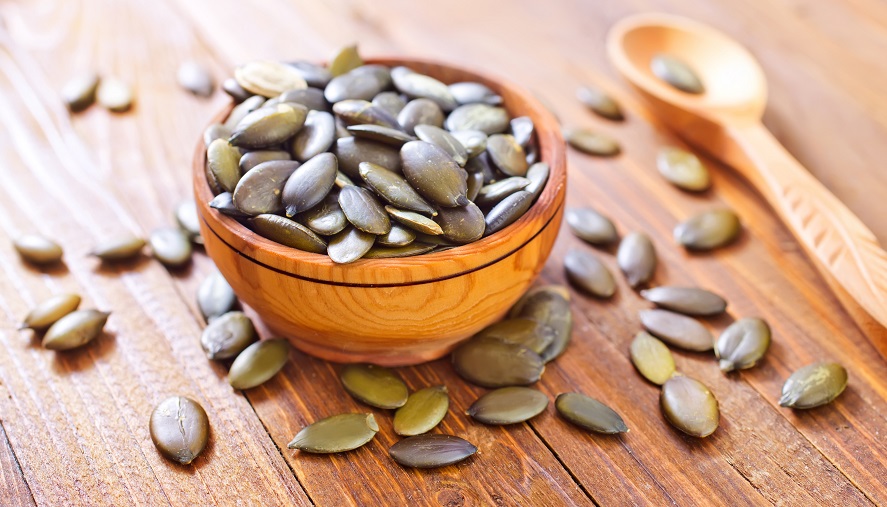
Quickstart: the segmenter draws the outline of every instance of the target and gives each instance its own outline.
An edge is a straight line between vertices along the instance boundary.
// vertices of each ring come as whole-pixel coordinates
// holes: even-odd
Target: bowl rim
[[[468,274],[483,269],[514,255],[549,227],[559,227],[565,200],[567,175],[566,148],[559,123],[553,114],[527,90],[505,79],[491,76],[472,69],[425,59],[400,56],[365,58],[366,64],[403,65],[420,72],[439,70],[458,74],[458,79],[481,82],[503,96],[503,104],[513,116],[529,116],[533,119],[539,152],[539,160],[549,164],[549,178],[541,194],[523,216],[502,230],[474,242],[437,252],[402,258],[362,259],[349,264],[335,264],[327,255],[306,252],[282,245],[259,235],[235,219],[209,207],[208,203],[214,197],[207,181],[205,170],[206,148],[202,138],[198,139],[192,166],[193,191],[202,225],[229,249],[251,262],[284,275],[326,285],[369,287],[396,287],[432,283]],[[231,103],[214,116],[210,124],[223,121],[236,104]]]

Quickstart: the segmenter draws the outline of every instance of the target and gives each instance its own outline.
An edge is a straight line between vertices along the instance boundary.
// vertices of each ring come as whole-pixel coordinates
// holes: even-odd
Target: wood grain
[[[0,426],[0,498],[4,498],[4,503],[10,507],[22,507],[35,505],[33,497],[22,475],[22,472],[12,449],[9,443],[4,429]]]

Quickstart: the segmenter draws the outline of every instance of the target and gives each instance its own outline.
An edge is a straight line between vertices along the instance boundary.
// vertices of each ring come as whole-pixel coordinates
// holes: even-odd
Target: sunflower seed
[[[482,103],[495,106],[502,104],[502,97],[497,94],[487,86],[476,82],[460,82],[449,85],[450,92],[458,103],[461,105],[476,103]]]
[[[401,407],[407,402],[408,396],[407,387],[402,380],[389,370],[383,367],[365,364],[353,364],[345,366],[340,375],[342,385],[347,392],[360,401],[376,408],[391,409]]]
[[[694,154],[679,148],[671,147],[663,147],[657,155],[657,167],[661,175],[669,182],[682,189],[694,192],[700,192],[708,189],[711,183],[708,171]]]
[[[449,208],[440,208],[434,219],[440,226],[445,238],[457,244],[464,244],[479,240],[483,235],[486,226],[483,213],[473,202],[469,202],[464,206]]]
[[[76,310],[81,301],[81,296],[74,294],[59,294],[42,301],[30,311],[23,321],[19,329],[32,329],[36,331],[42,331],[48,328],[58,320]]]
[[[202,97],[208,97],[212,95],[215,85],[214,80],[210,72],[203,66],[196,62],[189,61],[181,64],[178,69],[177,74],[177,79],[180,86],[195,95]]]
[[[62,100],[71,112],[78,112],[84,110],[94,103],[99,82],[99,76],[93,72],[89,72],[73,78],[66,82],[61,91]]]
[[[131,259],[139,255],[146,243],[144,239],[128,234],[106,239],[101,242],[92,250],[91,254],[106,262],[113,262],[127,260]]]
[[[393,426],[396,434],[406,436],[413,436],[428,432],[438,425],[445,416],[449,406],[449,400],[447,388],[442,385],[422,389],[411,394],[404,405],[396,410],[393,420]]]
[[[690,436],[699,437],[707,437],[717,429],[719,422],[719,410],[717,401],[707,387],[698,381],[687,377],[678,375],[672,377],[663,384],[660,396],[660,406],[667,421],[676,428]]]
[[[469,202],[466,195],[467,191],[467,183],[464,176],[464,172],[444,150],[433,144],[423,141],[411,141],[402,147],[400,153],[403,164],[403,172],[406,179],[422,196],[441,206],[447,207],[466,206]]]
[[[529,192],[521,190],[506,197],[492,208],[485,217],[486,228],[483,235],[488,236],[505,228],[513,223],[523,216],[533,203],[534,195]]]
[[[645,331],[639,331],[630,345],[630,354],[631,360],[635,367],[642,376],[654,384],[662,385],[675,374],[675,364],[672,354],[665,344]]]
[[[835,399],[845,390],[848,380],[848,375],[846,369],[837,363],[825,362],[819,362],[800,368],[789,377],[782,388],[782,395],[779,401],[780,406],[801,409],[807,409],[817,407],[829,403]]]
[[[237,297],[230,285],[220,272],[216,269],[207,276],[201,283],[198,289],[197,296],[198,307],[206,323],[233,310],[237,303]]]
[[[631,287],[636,288],[648,282],[654,275],[657,262],[656,252],[652,242],[646,234],[639,232],[631,232],[621,240],[617,253],[617,263],[622,271]]]
[[[215,360],[234,358],[250,345],[258,339],[253,323],[244,313],[237,311],[230,311],[211,320],[204,329],[201,336],[201,345],[208,358]]]
[[[639,314],[641,323],[646,330],[670,345],[693,351],[711,351],[714,345],[714,340],[710,332],[695,319],[666,310],[652,309],[650,310],[641,310]]]
[[[512,308],[509,312],[509,318],[522,317],[534,320],[554,330],[554,336],[550,345],[545,348],[540,355],[544,362],[549,362],[563,353],[570,341],[572,332],[572,315],[566,290],[560,286],[544,286],[529,292],[522,297]]]
[[[577,91],[576,95],[579,101],[581,102],[593,112],[601,117],[616,121],[620,121],[624,120],[624,115],[619,104],[616,100],[601,89],[589,86],[582,86]]]
[[[600,433],[609,434],[623,433],[629,431],[622,418],[612,409],[599,401],[585,395],[577,393],[562,393],[556,398],[555,406],[559,414],[568,421],[580,427]]]
[[[442,149],[460,166],[464,166],[468,159],[468,153],[464,146],[453,136],[448,132],[439,127],[432,125],[416,125],[414,129],[416,136],[421,140],[435,145]]]
[[[210,430],[208,417],[204,409],[195,401],[185,397],[175,396],[166,399],[156,406],[151,415],[149,429],[152,441],[160,453],[169,459],[183,465],[188,465],[203,451],[207,444]]]
[[[190,262],[192,253],[192,246],[189,238],[180,228],[164,227],[153,230],[150,235],[148,241],[154,257],[163,264],[170,268],[178,268]]]
[[[763,357],[769,347],[771,339],[771,332],[769,326],[764,320],[757,318],[743,318],[733,323],[725,329],[718,339],[715,348],[721,370],[725,372],[736,370],[751,368]]]
[[[233,388],[243,390],[252,388],[262,384],[270,379],[282,369],[286,363],[291,348],[290,343],[283,339],[270,339],[253,343],[241,352],[232,363],[228,376],[228,382]]]
[[[276,213],[283,210],[284,206],[281,199],[283,189],[288,179],[295,170],[300,166],[299,162],[287,160],[274,160],[261,163],[246,173],[239,181],[233,191],[233,201],[236,207],[243,212],[250,215],[257,215],[265,213]]]
[[[674,236],[677,242],[688,249],[697,250],[709,250],[727,245],[735,240],[741,232],[741,224],[738,217],[732,210],[722,209],[700,213],[677,225],[674,230]]]
[[[291,151],[294,158],[300,161],[305,161],[318,155],[328,150],[335,140],[336,126],[334,116],[324,111],[308,111],[303,127],[296,133],[291,145]]]
[[[504,342],[493,338],[479,338],[469,340],[458,347],[453,353],[452,358],[454,367],[457,373],[466,380],[474,384],[484,387],[493,388],[517,385],[529,385],[539,380],[544,370],[544,364],[540,356],[528,348],[517,344]]]
[[[267,107],[263,107],[251,112],[239,122],[233,131],[229,143],[235,146],[247,148],[262,148],[277,145],[294,136],[302,127],[307,119],[308,109],[298,104],[288,103]]]
[[[42,346],[47,349],[54,350],[70,350],[84,345],[92,341],[100,335],[110,313],[91,309],[73,311],[62,316],[49,327],[42,340]]]
[[[571,284],[585,292],[597,298],[611,298],[615,292],[616,285],[612,275],[608,268],[595,256],[587,252],[571,249],[564,258],[564,265],[567,277]]]
[[[582,128],[564,129],[564,136],[568,144],[574,148],[587,154],[604,157],[609,157],[618,155],[621,151],[621,147],[617,141],[608,135]]]
[[[402,226],[393,223],[391,229],[386,235],[380,235],[376,237],[376,243],[382,246],[386,246],[395,247],[408,245],[414,241],[417,235],[412,231]]]
[[[356,449],[371,441],[380,429],[372,414],[341,414],[323,419],[305,427],[297,433],[287,447],[305,452],[316,453],[333,453],[344,452]]]
[[[408,437],[398,442],[389,449],[389,455],[402,466],[416,468],[435,468],[454,464],[464,460],[477,452],[477,447],[465,440],[451,435],[429,434]]]
[[[545,350],[553,341],[556,330],[544,324],[528,318],[513,318],[500,321],[488,326],[476,334],[475,338],[491,338],[506,342],[524,346],[538,354]]]
[[[63,250],[57,243],[43,236],[34,234],[27,234],[17,237],[12,244],[22,259],[33,264],[42,265],[54,264],[60,261],[63,255]]]
[[[701,94],[705,92],[705,88],[703,83],[694,70],[684,61],[676,57],[669,55],[660,53],[653,56],[650,63],[651,69],[654,75],[677,89],[684,92],[694,94]]]
[[[289,90],[306,88],[307,84],[298,71],[292,67],[279,62],[267,61],[254,61],[241,66],[235,69],[235,79],[240,86],[249,92],[269,98],[273,98]]]
[[[289,247],[308,252],[321,254],[326,253],[327,247],[326,242],[310,229],[295,221],[278,215],[270,214],[260,214],[251,220],[254,230],[263,237]]]
[[[497,389],[486,394],[473,403],[467,412],[472,418],[482,423],[490,425],[505,425],[514,424],[526,421],[536,416],[545,410],[548,404],[548,397],[540,391],[524,387],[514,386]]]
[[[446,129],[450,131],[467,130],[478,130],[490,135],[503,133],[508,129],[510,118],[507,112],[504,108],[492,106],[481,103],[474,103],[461,106],[452,111],[445,121]]]
[[[369,162],[395,172],[401,172],[402,163],[399,151],[392,146],[377,142],[353,137],[338,138],[335,143],[333,153],[338,157],[339,170],[352,179],[360,181],[359,166],[361,162]]]
[[[435,209],[417,193],[403,177],[379,165],[363,161],[359,166],[360,175],[369,186],[388,202],[400,208],[430,215],[436,214]]]
[[[430,235],[435,236],[443,234],[443,230],[440,225],[433,220],[425,216],[418,213],[398,209],[391,206],[385,206],[385,209],[392,218],[413,230]]]
[[[329,72],[334,77],[339,76],[363,65],[364,63],[358,52],[357,45],[351,45],[343,48],[334,56],[329,65]]]
[[[408,134],[415,135],[415,126],[422,124],[431,125],[441,127],[444,122],[444,114],[440,107],[434,102],[428,99],[421,98],[419,99],[411,100],[399,113],[397,117],[398,125]]]
[[[103,107],[113,112],[125,112],[131,108],[133,101],[133,91],[129,84],[119,79],[113,78],[105,78],[99,83],[97,91],[97,101]]]

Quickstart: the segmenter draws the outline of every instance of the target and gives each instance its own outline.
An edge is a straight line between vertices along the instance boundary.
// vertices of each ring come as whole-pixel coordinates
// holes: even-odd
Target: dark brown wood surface
[[[866,222],[884,244],[887,238],[883,201],[887,194],[887,102],[882,93],[887,77],[887,6],[877,1],[753,0],[734,2],[639,0],[631,2],[414,2],[274,0],[253,3],[205,0],[0,2],[0,432],[0,505],[326,505],[403,504],[418,505],[702,504],[887,505],[887,334],[825,281],[757,193],[731,171],[712,162],[714,189],[693,197],[664,184],[653,167],[657,147],[678,142],[657,123],[607,64],[603,44],[607,26],[624,15],[652,9],[686,15],[708,22],[740,40],[760,59],[770,83],[771,99],[765,121],[790,151]],[[207,64],[220,79],[239,62],[260,58],[325,60],[339,47],[356,40],[367,55],[413,55],[481,68],[525,85],[547,101],[565,125],[590,127],[611,133],[623,142],[625,155],[608,161],[570,152],[568,206],[590,205],[611,215],[623,233],[642,229],[652,236],[662,259],[655,284],[698,284],[726,295],[730,315],[705,322],[717,333],[734,318],[760,315],[772,325],[775,340],[766,359],[756,368],[725,377],[707,354],[675,353],[679,370],[708,384],[721,404],[721,428],[707,440],[691,439],[671,429],[658,412],[658,390],[634,373],[626,353],[645,303],[621,281],[615,299],[603,302],[573,294],[575,329],[569,353],[549,366],[538,387],[551,396],[577,390],[604,401],[622,414],[632,431],[618,438],[583,433],[560,420],[552,408],[529,424],[497,429],[470,422],[463,412],[483,390],[460,381],[445,360],[398,371],[412,388],[445,383],[451,392],[451,409],[439,430],[471,439],[481,451],[464,464],[433,471],[403,470],[386,456],[394,440],[390,414],[375,410],[383,430],[369,446],[341,456],[312,456],[289,451],[284,446],[301,426],[336,412],[369,410],[340,390],[336,366],[296,353],[282,374],[243,395],[227,386],[225,365],[207,362],[197,340],[202,324],[194,302],[195,288],[213,265],[200,253],[186,270],[170,273],[148,257],[116,268],[103,268],[85,254],[102,237],[125,231],[146,235],[152,228],[172,224],[172,206],[190,194],[190,155],[205,123],[228,99],[221,93],[202,101],[180,90],[174,81],[178,64],[189,59]],[[104,335],[81,351],[58,354],[40,348],[29,332],[16,331],[17,324],[34,303],[61,290],[82,293],[84,305],[113,311]],[[160,457],[149,439],[147,421],[154,404],[173,393],[194,397],[206,408],[214,429],[208,450],[190,467],[177,467]],[[784,379],[797,368],[822,358],[836,360],[850,369],[850,387],[834,404],[807,412],[782,409],[776,403]],[[119,76],[137,85],[137,105],[131,113],[114,115],[95,107],[71,117],[59,103],[57,91],[67,78],[86,68]],[[693,213],[724,204],[736,209],[746,228],[737,244],[709,255],[687,255],[670,237],[674,224]],[[8,239],[30,230],[56,237],[66,248],[65,266],[41,271],[20,262]],[[572,96],[580,83],[595,83],[612,91],[629,109],[625,124],[611,124],[586,113]],[[541,281],[563,283],[562,258],[570,248],[589,249],[563,229]],[[598,254],[615,271],[612,251]]]

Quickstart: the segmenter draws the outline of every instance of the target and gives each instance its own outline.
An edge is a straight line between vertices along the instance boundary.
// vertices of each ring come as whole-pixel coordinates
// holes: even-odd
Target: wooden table
[[[748,46],[761,61],[772,88],[766,122],[790,151],[856,212],[886,244],[887,76],[887,5],[876,0],[825,2],[815,0],[540,2],[452,1],[448,2],[159,0],[152,2],[111,0],[0,2],[0,308],[2,326],[0,368],[0,505],[338,505],[781,504],[804,505],[887,504],[887,341],[885,332],[828,285],[760,197],[732,172],[713,163],[714,191],[691,197],[662,182],[652,165],[658,145],[676,144],[606,63],[603,41],[608,25],[631,12],[659,10],[687,15],[715,25]],[[198,254],[189,270],[171,273],[149,258],[121,267],[102,267],[85,255],[99,238],[126,231],[142,234],[172,222],[171,208],[190,193],[190,155],[205,123],[228,99],[221,93],[202,101],[178,89],[174,78],[179,63],[191,59],[207,64],[220,79],[237,63],[257,58],[322,59],[354,40],[365,54],[423,55],[488,70],[526,85],[548,101],[565,125],[583,125],[611,133],[624,143],[625,155],[608,161],[570,152],[569,206],[590,205],[611,214],[621,229],[650,232],[662,257],[655,284],[700,284],[728,297],[730,316],[708,321],[715,333],[739,316],[762,316],[774,329],[773,347],[761,365],[738,374],[722,375],[710,354],[675,353],[679,369],[707,383],[721,403],[721,427],[704,441],[685,437],[666,424],[657,408],[658,390],[634,372],[626,353],[645,303],[622,282],[614,300],[601,302],[574,295],[575,331],[569,353],[550,365],[538,387],[550,396],[578,390],[604,401],[622,414],[632,431],[618,438],[587,434],[561,421],[552,408],[530,423],[502,429],[474,424],[462,413],[484,391],[457,379],[446,360],[398,371],[413,389],[443,382],[450,388],[452,409],[439,429],[476,442],[481,452],[463,465],[432,471],[403,470],[388,458],[386,450],[395,441],[389,412],[375,411],[383,429],[367,447],[345,455],[317,456],[289,452],[284,445],[302,426],[333,413],[368,410],[341,391],[335,366],[295,352],[284,372],[266,385],[241,394],[227,386],[225,366],[205,360],[198,339],[202,324],[194,303],[195,288],[212,266],[210,259]],[[34,303],[61,290],[82,293],[85,306],[112,310],[105,336],[82,350],[61,354],[45,351],[16,325]],[[204,404],[213,425],[210,446],[192,467],[175,466],[156,453],[147,430],[152,406],[171,394],[189,395]],[[97,108],[71,117],[59,102],[57,90],[73,73],[94,68],[136,83],[139,103],[131,114],[114,115]],[[833,405],[796,412],[776,405],[783,380],[795,369],[822,358],[836,360],[850,369],[850,387]],[[673,225],[693,212],[722,205],[737,209],[748,231],[736,245],[708,255],[687,255],[670,239]],[[66,248],[65,266],[41,271],[20,262],[8,239],[28,230],[56,237]],[[579,83],[596,83],[612,91],[629,108],[628,121],[618,125],[592,117],[572,97]],[[543,282],[563,282],[562,257],[569,248],[589,248],[564,232],[543,274]],[[603,252],[603,261],[615,270],[612,252]]]

